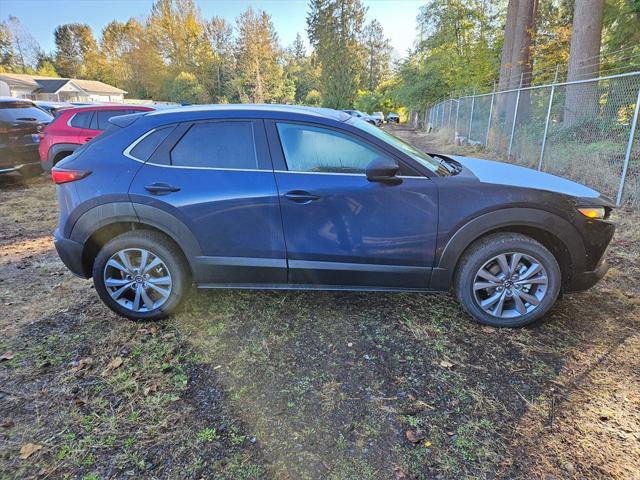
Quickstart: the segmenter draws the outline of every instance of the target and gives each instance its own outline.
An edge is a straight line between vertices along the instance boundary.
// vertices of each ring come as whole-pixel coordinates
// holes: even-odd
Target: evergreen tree
[[[307,17],[307,29],[310,40],[315,50],[321,69],[321,90],[323,105],[327,107],[340,109],[351,107],[356,99],[365,66],[365,56],[364,49],[360,41],[366,9],[360,0],[310,0],[310,11]]]

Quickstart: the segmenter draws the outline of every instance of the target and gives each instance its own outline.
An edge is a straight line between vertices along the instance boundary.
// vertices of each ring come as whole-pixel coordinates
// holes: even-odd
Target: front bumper
[[[568,286],[564,289],[568,292],[574,292],[586,290],[592,287],[604,277],[609,269],[609,265],[605,259],[593,270],[579,273],[574,273],[572,280]]]
[[[67,268],[76,275],[82,278],[89,278],[89,276],[85,273],[82,260],[83,249],[83,245],[63,237],[57,229],[54,233],[54,244],[60,258]]]

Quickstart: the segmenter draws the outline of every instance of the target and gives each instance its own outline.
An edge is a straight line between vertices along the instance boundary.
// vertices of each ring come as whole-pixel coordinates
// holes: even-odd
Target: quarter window
[[[364,173],[369,163],[378,158],[389,158],[385,154],[364,143],[349,136],[329,129],[297,124],[278,123],[277,126],[287,166],[290,171],[309,172],[354,173]]]
[[[216,122],[198,123],[193,125],[173,148],[171,152],[171,165],[198,167],[244,169],[258,169],[257,159],[255,148],[252,123],[243,121]]]
[[[132,112],[129,110],[98,110],[92,122],[91,128],[95,130],[99,130],[103,131],[110,127],[109,119],[116,116],[126,115]]]
[[[89,111],[79,112],[74,114],[70,122],[69,122],[72,127],[81,128],[89,128],[93,114],[95,112]]]
[[[131,155],[137,159],[147,161],[155,151],[159,145],[163,142],[172,131],[175,126],[169,126],[167,127],[163,127],[155,130],[143,138],[130,152]]]

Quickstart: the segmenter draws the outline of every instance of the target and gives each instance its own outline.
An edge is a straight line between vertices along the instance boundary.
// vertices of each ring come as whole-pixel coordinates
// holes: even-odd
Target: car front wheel
[[[106,305],[117,313],[131,319],[154,320],[166,317],[177,307],[185,295],[190,284],[189,275],[182,256],[174,244],[161,234],[149,231],[133,231],[119,235],[107,243],[99,252],[93,266],[93,279],[96,290]]]
[[[559,294],[561,282],[561,274],[557,261],[551,252],[541,244],[528,236],[516,233],[500,233],[487,236],[474,243],[463,256],[456,273],[454,287],[459,301],[468,313],[481,323],[499,327],[517,327],[529,324],[543,317],[554,304]]]

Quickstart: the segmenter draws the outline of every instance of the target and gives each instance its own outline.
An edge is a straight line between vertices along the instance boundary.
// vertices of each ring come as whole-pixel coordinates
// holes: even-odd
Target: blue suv
[[[477,321],[496,326],[521,326],[540,318],[552,307],[561,290],[574,291],[591,287],[607,272],[604,255],[615,229],[609,219],[612,203],[595,191],[562,178],[503,163],[424,153],[389,133],[345,113],[326,109],[271,105],[222,105],[190,107],[114,117],[110,129],[60,162],[52,171],[60,208],[59,224],[54,236],[59,256],[71,271],[84,278],[93,277],[97,293],[112,310],[131,319],[159,319],[177,308],[193,283],[202,288],[300,289],[438,292],[452,287],[462,305]]]

